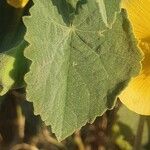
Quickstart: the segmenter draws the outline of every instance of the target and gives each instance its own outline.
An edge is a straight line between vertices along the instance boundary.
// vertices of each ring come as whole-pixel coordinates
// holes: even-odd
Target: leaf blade
[[[35,109],[35,114],[40,114],[42,118],[47,124],[51,124],[53,132],[54,132],[59,140],[63,139],[87,122],[91,122],[97,116],[102,114],[107,109],[112,107],[116,97],[124,87],[132,76],[139,72],[140,66],[141,55],[136,45],[137,43],[133,36],[128,22],[124,14],[118,12],[118,16],[115,22],[114,17],[117,13],[116,10],[120,10],[119,6],[119,2],[116,2],[113,18],[111,18],[112,29],[108,28],[103,20],[96,1],[89,1],[85,4],[83,4],[81,9],[74,17],[69,25],[65,20],[63,9],[60,5],[57,8],[52,2],[40,0],[41,1],[36,2],[31,11],[31,17],[23,19],[27,28],[26,40],[32,44],[25,50],[25,56],[31,60],[32,60],[32,64],[30,68],[30,72],[27,74],[25,79],[27,83],[27,96],[30,101],[33,101]],[[123,29],[124,22],[126,23],[127,31]],[[39,15],[39,6],[41,6],[40,11],[41,15]],[[33,24],[37,23],[36,29]],[[133,67],[128,65],[134,63]]]

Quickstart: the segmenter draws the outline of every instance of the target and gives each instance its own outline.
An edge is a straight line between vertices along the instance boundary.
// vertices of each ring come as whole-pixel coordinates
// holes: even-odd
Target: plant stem
[[[136,136],[135,138],[133,150],[141,150],[142,138],[144,126],[145,118],[145,116],[140,115],[138,126]]]

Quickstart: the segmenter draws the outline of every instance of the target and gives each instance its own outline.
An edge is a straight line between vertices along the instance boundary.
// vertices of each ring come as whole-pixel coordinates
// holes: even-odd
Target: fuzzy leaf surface
[[[92,122],[95,118],[95,117],[100,115],[107,109],[112,107],[117,96],[126,85],[132,76],[133,76],[139,72],[140,66],[141,54],[136,45],[137,43],[133,35],[128,21],[125,14],[120,12],[119,1],[113,0],[108,0],[104,1],[99,0],[90,0],[80,4],[76,13],[73,13],[74,10],[69,7],[65,0],[61,0],[57,1],[53,0],[33,0],[34,4],[30,11],[31,15],[30,17],[25,17],[24,22],[27,28],[27,32],[25,38],[31,45],[25,50],[25,56],[32,61],[29,73],[26,74],[25,80],[27,84],[27,98],[34,103],[35,114],[40,114],[45,123],[52,126],[52,130],[60,141],[88,122]],[[104,4],[100,7],[100,1]]]

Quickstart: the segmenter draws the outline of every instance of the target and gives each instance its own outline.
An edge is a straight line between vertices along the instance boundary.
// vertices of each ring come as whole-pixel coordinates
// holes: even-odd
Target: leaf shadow
[[[80,8],[81,10],[82,6],[82,5],[87,3],[87,0],[78,0],[75,8],[66,0],[52,0],[53,5],[57,7],[58,13],[62,16],[63,20],[66,24],[68,26],[70,26],[70,23],[71,25],[75,15],[78,14]]]
[[[116,85],[113,89],[108,91],[107,94],[107,96],[106,101],[107,99],[106,104],[106,108],[107,106],[110,110],[111,109],[113,105],[112,101],[113,99],[115,103],[116,98],[116,94],[117,96],[126,86],[129,81],[130,80],[125,80],[127,81],[122,81],[116,84]]]

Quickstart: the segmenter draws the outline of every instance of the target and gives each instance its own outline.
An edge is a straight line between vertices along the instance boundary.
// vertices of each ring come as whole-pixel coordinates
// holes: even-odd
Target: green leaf
[[[117,123],[120,129],[120,135],[124,136],[124,139],[129,142],[133,144],[132,145],[134,144],[134,139],[137,133],[138,124],[139,124],[140,115],[137,114],[131,111],[124,106],[123,106],[119,109],[118,114],[118,119],[116,123],[116,125]],[[145,115],[144,130],[143,128],[142,143],[143,147],[145,146],[143,145],[150,144],[150,125],[149,121],[150,117],[147,116],[147,119]]]
[[[23,55],[23,52],[27,44],[25,41],[22,41],[19,45],[1,54],[0,55],[0,87],[0,95],[4,95],[7,91],[13,88],[23,87],[25,84],[24,82],[23,84],[23,79],[24,75],[27,71],[28,65],[26,60]]]
[[[23,14],[23,10],[21,9],[16,9],[9,6],[6,2],[7,1],[3,1],[1,2],[0,3],[0,50],[0,96],[4,95],[7,91],[13,88],[17,88],[22,87],[25,85],[23,78],[28,69],[28,62],[26,58],[24,57],[23,52],[24,50],[27,46],[27,42],[24,41],[25,28],[21,20]]]
[[[132,76],[139,72],[140,66],[141,54],[137,47],[137,43],[133,36],[130,26],[125,14],[120,12],[119,1],[104,1],[103,8],[100,12],[100,6],[97,0],[87,1],[86,3],[82,3],[74,16],[70,17],[72,11],[68,10],[68,4],[61,0],[58,3],[54,0],[51,1],[47,0],[33,0],[34,4],[30,12],[32,16],[24,18],[24,22],[27,28],[26,39],[31,45],[25,50],[25,56],[33,61],[30,68],[30,72],[26,74],[25,80],[27,84],[27,98],[34,103],[35,114],[40,114],[45,123],[52,126],[52,130],[60,141],[88,122],[92,122],[96,116],[100,115],[107,109],[112,107],[116,97],[126,85]],[[107,27],[105,15],[113,28]],[[110,7],[111,2],[114,6]]]
[[[72,7],[75,8],[76,8],[77,2],[80,0],[67,0],[68,3],[71,4]]]

